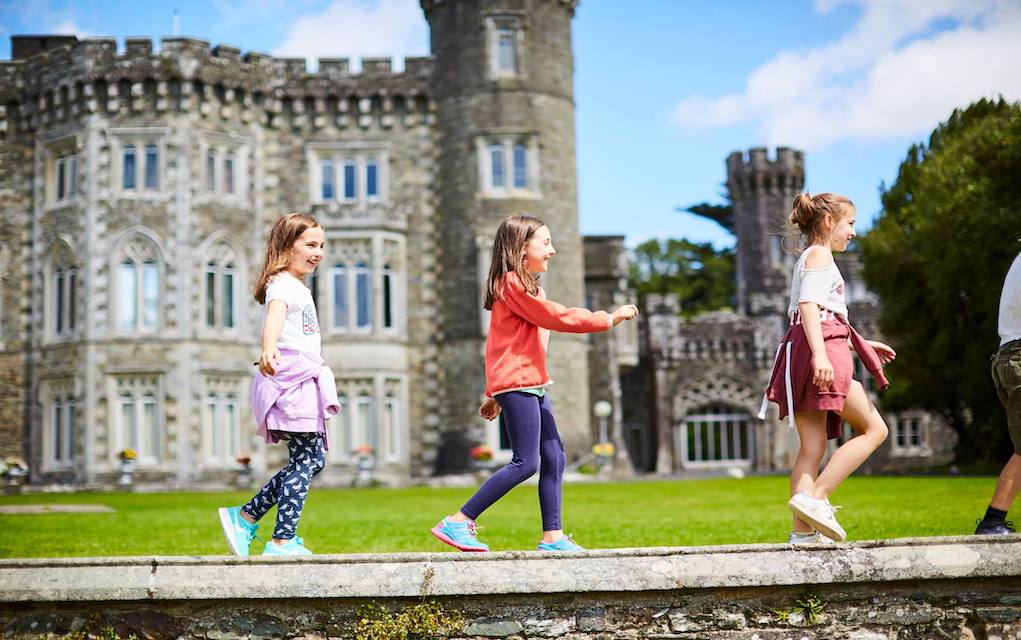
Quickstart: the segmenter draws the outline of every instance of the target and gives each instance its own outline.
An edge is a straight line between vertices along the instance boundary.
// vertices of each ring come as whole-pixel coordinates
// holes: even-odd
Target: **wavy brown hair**
[[[856,209],[854,203],[847,197],[829,192],[818,194],[813,196],[806,192],[795,197],[788,220],[792,224],[796,225],[801,233],[807,240],[810,245],[819,243],[823,238],[822,229],[822,222],[827,214],[831,215],[835,223]]]
[[[539,228],[546,225],[543,221],[535,217],[522,213],[516,213],[506,218],[497,229],[494,242],[489,273],[486,283],[484,309],[491,310],[494,302],[500,298],[500,289],[505,274],[511,272],[515,273],[529,294],[537,296],[539,287],[537,277],[530,273],[525,265],[524,254],[525,246]]]
[[[285,270],[290,260],[291,249],[296,241],[307,229],[321,226],[315,218],[304,214],[292,213],[279,218],[272,228],[267,239],[265,256],[262,268],[256,282],[254,293],[255,300],[260,304],[264,304],[267,286],[270,279],[281,271]]]

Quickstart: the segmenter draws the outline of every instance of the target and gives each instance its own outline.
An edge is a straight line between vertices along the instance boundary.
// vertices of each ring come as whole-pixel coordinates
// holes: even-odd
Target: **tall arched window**
[[[232,329],[237,326],[239,281],[238,258],[233,248],[225,242],[218,242],[212,247],[205,265],[204,282],[205,303],[204,308],[204,325],[209,328]]]
[[[116,277],[116,324],[118,329],[124,331],[153,331],[158,329],[160,321],[160,306],[161,272],[158,254],[155,245],[147,238],[138,235],[125,244],[115,265]]]
[[[46,313],[48,317],[46,324],[52,338],[66,338],[74,335],[77,323],[78,270],[72,249],[64,241],[59,241],[51,250],[50,262],[47,269],[48,273],[46,290],[47,296]]]

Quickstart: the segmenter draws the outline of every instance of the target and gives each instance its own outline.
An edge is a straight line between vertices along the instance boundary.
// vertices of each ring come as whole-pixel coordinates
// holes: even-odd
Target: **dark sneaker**
[[[1016,531],[1012,522],[1008,521],[1002,523],[990,525],[981,520],[980,520],[975,531],[975,535],[1008,535],[1016,533]]]

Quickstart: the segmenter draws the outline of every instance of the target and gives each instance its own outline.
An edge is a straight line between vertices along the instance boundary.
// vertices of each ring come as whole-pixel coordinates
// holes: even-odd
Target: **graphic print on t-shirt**
[[[312,335],[320,332],[318,324],[314,305],[307,305],[303,310],[302,317],[303,331],[305,335]]]

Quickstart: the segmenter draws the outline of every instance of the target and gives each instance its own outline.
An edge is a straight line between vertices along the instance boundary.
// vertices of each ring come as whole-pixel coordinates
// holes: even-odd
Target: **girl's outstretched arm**
[[[280,299],[273,299],[267,305],[266,315],[262,337],[262,353],[259,363],[259,369],[262,374],[270,376],[275,375],[277,366],[280,358],[280,353],[277,347],[277,341],[281,335],[286,315],[287,303]]]

